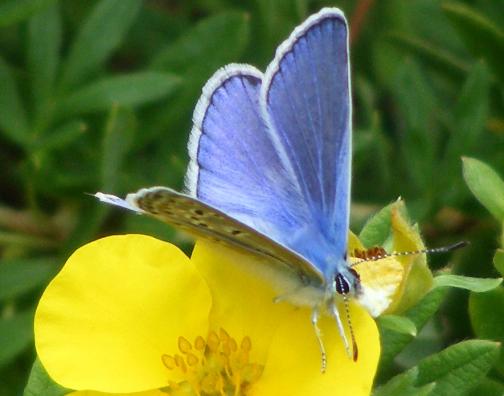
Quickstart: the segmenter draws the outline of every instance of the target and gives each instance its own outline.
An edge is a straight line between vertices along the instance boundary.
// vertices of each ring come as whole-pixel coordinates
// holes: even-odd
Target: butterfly
[[[329,312],[335,319],[346,348],[350,355],[350,348],[337,305],[340,301],[359,294],[361,286],[358,274],[352,267],[347,256],[350,205],[352,108],[351,101],[348,24],[343,13],[338,8],[324,8],[300,24],[278,48],[274,58],[264,73],[250,65],[230,64],[217,71],[204,87],[195,109],[188,147],[190,161],[185,180],[185,190],[183,194],[166,187],[151,187],[128,195],[125,200],[102,192],[94,194],[102,201],[152,216],[199,237],[222,243],[258,257],[283,276],[298,281],[298,288],[284,298],[313,307],[312,320],[325,364],[325,352],[317,322],[321,311]],[[352,332],[353,359],[357,360],[357,346]]]

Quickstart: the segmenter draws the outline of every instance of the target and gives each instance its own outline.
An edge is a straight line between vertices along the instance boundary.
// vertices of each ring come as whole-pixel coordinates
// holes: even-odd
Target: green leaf
[[[101,0],[94,8],[91,13],[83,23],[81,28],[71,48],[69,56],[64,65],[62,83],[64,89],[78,84],[84,80],[88,75],[96,71],[119,45],[123,39],[127,31],[134,21],[140,9],[142,2],[141,0]]]
[[[453,126],[451,129],[451,135],[446,150],[444,160],[438,181],[438,189],[445,192],[446,201],[453,202],[466,191],[460,191],[464,186],[460,183],[454,183],[453,187],[446,190],[446,186],[452,181],[459,178],[460,170],[460,157],[472,154],[480,141],[484,140],[485,127],[489,114],[490,75],[484,63],[477,63],[472,69],[463,87],[453,114]]]
[[[151,68],[162,71],[169,71],[181,74],[191,74],[190,70],[199,66],[212,65],[204,69],[214,68],[225,65],[221,62],[225,59],[232,60],[239,49],[244,47],[248,41],[249,32],[247,15],[239,12],[227,12],[205,19],[189,30],[180,38],[159,51],[151,63]]]
[[[133,140],[133,135],[136,123],[132,113],[114,106],[111,110],[108,118],[104,126],[104,135],[101,148],[102,150],[102,162],[100,168],[101,186],[104,191],[114,192],[121,166]],[[108,210],[110,206],[99,204],[93,196],[87,200],[83,201],[77,224],[63,247],[63,255],[68,256],[76,249],[86,243],[94,239],[105,219]]]
[[[418,37],[411,36],[403,32],[395,32],[390,34],[390,38],[393,43],[403,50],[419,57],[432,67],[444,73],[448,77],[455,77],[459,79],[463,78],[466,74],[470,66],[462,60],[455,57],[443,48],[434,46],[431,41],[424,40]]]
[[[502,275],[504,275],[504,250],[502,249],[498,249],[495,254],[493,261],[495,267],[499,272]]]
[[[481,338],[496,340],[504,342],[504,287],[500,287],[492,291],[480,294],[476,294],[472,293],[469,300],[469,312],[473,328],[477,336]]]
[[[80,138],[87,129],[87,127],[83,120],[74,120],[62,125],[57,129],[46,131],[46,133],[34,141],[31,148],[35,152],[48,151],[64,147],[74,142]]]
[[[500,396],[504,395],[504,383],[496,381],[488,378],[484,378],[481,382],[476,385],[466,396]]]
[[[407,170],[411,176],[408,182],[420,190],[425,192],[433,187],[433,177],[438,134],[436,133],[437,123],[434,122],[438,103],[432,84],[428,81],[425,71],[412,59],[408,59],[398,67],[394,88],[395,100],[401,114],[401,118],[404,123],[401,144],[402,156]]]
[[[28,122],[26,112],[20,96],[16,82],[8,65],[0,57],[0,130],[12,141],[24,146],[28,139]]]
[[[502,278],[478,278],[449,274],[451,275],[440,275],[434,278],[434,287],[454,287],[468,290],[474,292],[480,293],[495,289],[497,287],[502,283]]]
[[[392,378],[385,384],[379,387],[373,392],[373,396],[428,396],[435,386],[435,384],[428,384],[418,388],[416,385],[418,374],[418,368],[414,368]]]
[[[190,29],[180,38],[164,49],[152,60],[151,67],[157,70],[176,71],[184,78],[177,95],[169,106],[162,106],[150,117],[147,128],[142,135],[142,144],[146,144],[151,139],[160,134],[166,134],[166,130],[189,130],[191,115],[200,94],[203,85],[218,68],[231,62],[237,62],[249,43],[250,33],[250,25],[247,13],[227,12],[218,15],[209,17]],[[171,153],[178,148],[180,152],[185,151],[185,135],[176,135],[170,139],[178,139],[172,143]]]
[[[61,250],[62,252],[62,256],[68,257],[77,249],[83,245],[90,242],[96,238],[96,236],[106,217],[107,211],[109,208],[105,205],[97,203],[95,197],[88,197],[89,199],[81,205],[79,216],[76,220],[78,222],[72,232],[66,240]]]
[[[110,77],[93,83],[77,91],[62,101],[59,111],[61,115],[66,117],[77,114],[103,111],[107,111],[111,109],[113,105],[134,107],[154,101],[166,96],[173,92],[179,82],[178,78],[172,74],[167,73],[149,72],[138,72],[125,75]]]
[[[70,392],[66,389],[57,384],[51,379],[42,365],[38,358],[37,358],[34,363],[26,386],[24,390],[23,396],[61,396]]]
[[[258,0],[254,2],[257,8],[255,24],[254,38],[264,44],[259,46],[254,46],[256,58],[262,63],[268,62],[275,50],[277,44],[283,41],[289,34],[292,29],[309,14],[308,0]]]
[[[432,383],[436,384],[429,396],[460,395],[469,390],[476,384],[482,380],[495,362],[499,355],[499,344],[490,341],[476,340],[469,340],[453,345],[438,353],[428,357],[421,361],[418,366],[418,374],[417,385],[421,386]]]
[[[29,74],[32,79],[31,90],[33,97],[33,101],[37,109],[39,116],[43,116],[45,104],[48,99],[52,94],[60,60],[60,56],[62,33],[62,26],[60,12],[58,5],[52,5],[42,12],[35,15],[29,21],[27,54],[28,58]]]
[[[504,182],[499,176],[491,167],[480,161],[475,159],[467,157],[463,159],[463,170],[464,178],[470,190],[475,196],[490,212],[498,221],[504,221]]]
[[[445,4],[442,7],[445,13],[457,30],[461,38],[467,47],[475,56],[484,58],[500,80],[504,82],[504,69],[502,66],[502,56],[504,53],[504,32],[501,28],[486,17],[477,12],[472,8],[462,4],[453,2]]]
[[[499,287],[489,292],[483,293],[471,293],[469,300],[469,313],[473,329],[477,336],[481,338],[494,340],[504,342],[504,287]],[[501,356],[498,368],[504,374],[504,356]]]
[[[29,347],[33,340],[33,318],[34,312],[31,310],[25,312],[17,313],[12,316],[0,319],[0,368],[3,368],[21,353]]]
[[[483,133],[489,112],[490,76],[486,65],[481,62],[477,62],[470,71],[461,92],[458,97],[458,101],[454,110],[455,131],[450,140],[450,144],[455,144],[454,147],[449,148],[457,155],[463,154],[468,149],[477,142]]]
[[[408,334],[402,334],[382,327],[379,321],[382,349],[380,360],[380,378],[386,375],[395,356],[400,352],[412,341],[414,337]],[[414,324],[418,332],[422,329],[427,322],[438,309],[445,295],[446,289],[439,288],[433,290],[423,297],[417,305],[407,311],[403,316],[411,320]]]
[[[378,318],[378,320],[380,327],[388,329],[398,333],[412,335],[414,338],[417,334],[417,330],[414,322],[410,319],[406,317],[395,315],[383,315]]]
[[[114,192],[120,171],[125,158],[133,142],[133,136],[136,126],[134,115],[130,112],[115,106],[110,113],[105,128],[102,146],[102,166],[101,171],[102,175],[101,188],[104,191]]]
[[[363,245],[368,248],[376,246],[382,246],[390,235],[391,229],[391,217],[392,209],[395,203],[391,203],[383,208],[368,220],[359,234],[359,238]]]
[[[48,258],[12,259],[10,260],[4,259],[0,261],[0,301],[17,297],[45,284],[56,274],[58,268],[56,258],[46,257]]]
[[[6,2],[0,6],[0,27],[10,25],[21,21],[29,17],[40,10],[46,7],[57,0],[13,0]]]

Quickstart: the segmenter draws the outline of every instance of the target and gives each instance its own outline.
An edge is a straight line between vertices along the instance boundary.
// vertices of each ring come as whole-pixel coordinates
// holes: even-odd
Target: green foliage
[[[56,273],[57,266],[55,258],[49,258],[40,257],[38,258],[14,259],[3,259],[0,268],[0,301],[7,301],[14,298],[19,297],[42,285],[46,284]]]
[[[499,345],[493,342],[478,340],[468,340],[449,347],[437,354],[427,357],[418,364],[419,374],[417,382],[420,386],[435,383],[435,386],[430,394],[434,396],[462,394],[466,391],[474,387],[485,375],[489,371],[499,354]]]
[[[49,5],[57,0],[11,0],[3,3],[0,9],[0,26],[5,26],[13,24],[21,21],[40,11],[45,9]]]
[[[476,56],[484,58],[493,69],[497,77],[504,81],[504,72],[502,66],[502,55],[504,52],[504,31],[492,20],[474,9],[459,3],[453,2],[448,3],[443,6],[444,11],[459,33],[461,38],[469,50]]]
[[[69,54],[62,66],[62,76],[61,85],[63,90],[67,90],[71,87],[79,84],[88,75],[97,70],[118,46],[121,42],[128,29],[134,21],[140,9],[141,4],[141,0],[109,0],[99,2],[88,17],[84,21],[75,39],[72,44]]]
[[[470,158],[464,158],[464,177],[470,190],[476,197],[489,211],[497,220],[504,221],[504,182],[491,167],[480,161]]]
[[[464,289],[478,293],[480,293],[492,290],[499,286],[502,282],[502,278],[476,278],[454,275],[438,275],[434,280],[434,287],[454,287]]]
[[[369,248],[375,246],[383,246],[390,233],[391,225],[391,213],[393,204],[389,204],[371,217],[366,223],[360,232],[359,237],[365,247]]]
[[[0,368],[2,368],[14,358],[27,348],[33,341],[33,336],[31,330],[31,325],[33,322],[33,310],[17,312],[9,317],[2,318],[0,321]]]
[[[469,187],[476,197],[488,210],[503,227],[504,225],[504,182],[494,170],[483,162],[469,158],[464,158],[464,176]],[[504,341],[504,287],[502,286],[483,294],[478,294],[472,293],[469,300],[469,312],[473,329],[477,336],[481,338],[495,340],[502,342]],[[497,271],[502,274],[504,269],[504,256],[502,248],[504,247],[504,239],[500,240],[500,248],[496,250],[493,261],[493,263]],[[501,350],[500,358],[496,368],[501,375],[504,375],[504,356]]]
[[[172,92],[175,88],[178,82],[178,78],[174,75],[151,72],[143,72],[131,74],[111,77],[99,80],[85,87],[80,89],[68,96],[57,111],[66,117],[81,114],[107,111],[114,105],[134,107],[147,103],[158,100]]]
[[[406,334],[414,337],[417,335],[417,331],[415,323],[410,319],[404,316],[390,315],[383,315],[378,318],[379,327],[388,329],[400,334]]]
[[[470,340],[453,345],[438,353],[423,359],[418,365],[402,374],[393,378],[375,392],[373,396],[396,395],[424,395],[435,396],[464,394],[482,380],[498,357],[499,347],[496,343],[479,340]]]
[[[68,394],[68,390],[64,388],[53,382],[38,359],[36,359],[31,370],[30,374],[29,379],[24,390],[23,396],[38,396],[42,395],[47,396],[60,396]]]
[[[429,396],[436,385],[437,384],[433,383],[421,386],[416,386],[418,375],[418,366],[392,378],[385,384],[377,388],[372,396]]]
[[[394,201],[403,196],[412,219],[419,224],[427,247],[436,247],[467,239],[472,243],[461,252],[428,257],[435,275],[430,292],[404,312],[379,318],[383,350],[374,395],[502,395],[504,388],[504,361],[495,342],[463,339],[479,338],[503,342],[503,290],[497,275],[504,276],[504,155],[504,68],[504,13],[498,1],[383,0],[374,2],[358,1],[285,0],[240,2],[228,0],[157,2],[134,0],[94,0],[86,2],[66,2],[54,0],[5,0],[0,7],[0,187],[0,395],[21,395],[33,361],[32,315],[41,291],[75,248],[103,234],[143,232],[190,247],[186,237],[171,228],[103,206],[84,194],[104,191],[120,195],[148,185],[181,186],[186,164],[186,145],[193,110],[205,81],[220,67],[228,63],[250,63],[264,70],[276,47],[307,15],[328,4],[343,8],[351,25],[352,80],[354,100],[354,140],[352,229],[363,227],[359,236],[365,247],[382,246],[393,251],[391,214]],[[25,395],[60,395],[66,393],[50,381],[39,362],[35,361]]]
[[[382,351],[379,368],[379,373],[378,380],[382,383],[384,379],[389,377],[393,371],[394,360],[397,355],[414,339],[413,335],[402,332],[398,332],[385,326],[378,322],[380,328]],[[441,289],[435,289],[428,294],[413,308],[402,315],[412,322],[416,329],[417,333],[420,332],[427,322],[437,311],[446,293]]]

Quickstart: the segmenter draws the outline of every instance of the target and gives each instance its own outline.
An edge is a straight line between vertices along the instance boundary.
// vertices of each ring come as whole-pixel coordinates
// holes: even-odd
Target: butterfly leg
[[[351,353],[349,344],[342,322],[336,302],[334,298],[332,298],[328,304],[329,311],[331,315],[335,318],[337,324],[338,330],[342,339],[348,356],[352,359],[352,353]]]
[[[312,311],[311,320],[319,346],[321,355],[321,371],[323,374],[326,370],[327,364],[327,357],[324,345],[323,343],[321,331],[318,325],[318,322],[320,314],[319,307],[315,306]]]

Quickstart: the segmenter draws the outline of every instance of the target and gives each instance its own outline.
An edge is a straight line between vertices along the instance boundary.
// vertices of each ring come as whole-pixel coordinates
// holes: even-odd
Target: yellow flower
[[[404,201],[399,200],[391,205],[390,230],[390,251],[399,254],[379,260],[363,261],[355,257],[355,252],[366,252],[367,250],[356,236],[350,232],[348,249],[351,262],[362,261],[354,267],[360,275],[363,292],[358,299],[360,304],[365,307],[375,318],[383,313],[392,314],[400,314],[415,305],[433,286],[433,276],[427,264],[426,254],[400,254],[406,252],[412,253],[424,250],[425,246],[420,235],[418,226],[410,224],[406,211]]]
[[[426,254],[419,254],[403,256],[398,256],[397,259],[402,265],[404,272],[400,285],[387,312],[402,313],[416,304],[433,286],[433,275],[427,264],[427,259]],[[393,240],[393,251],[398,252],[403,252],[424,250],[425,246],[420,235],[418,225],[410,223],[405,212],[405,206],[404,201],[400,200],[395,203],[392,209],[392,216],[391,220]]]
[[[190,260],[173,245],[143,235],[125,235],[104,238],[84,246],[76,251],[48,287],[41,298],[35,317],[35,337],[37,352],[43,365],[54,380],[65,387],[75,390],[74,395],[131,394],[140,396],[169,395],[291,395],[369,395],[379,357],[379,337],[375,323],[364,309],[353,303],[350,308],[353,326],[359,347],[359,360],[355,362],[348,358],[333,320],[323,317],[320,322],[327,354],[327,371],[322,373],[319,347],[310,322],[311,309],[295,307],[285,302],[274,303],[275,293],[269,284],[248,270],[258,264],[252,257],[199,240]]]
[[[356,264],[354,268],[359,274],[362,290],[358,298],[359,304],[364,307],[373,317],[377,317],[385,312],[389,313],[392,306],[396,305],[400,297],[398,291],[404,277],[404,267],[396,257],[388,257],[383,259],[377,260],[364,261],[355,255],[356,252],[367,252],[359,239],[352,233],[349,234],[349,242],[350,262]],[[370,256],[375,256],[372,252]]]

